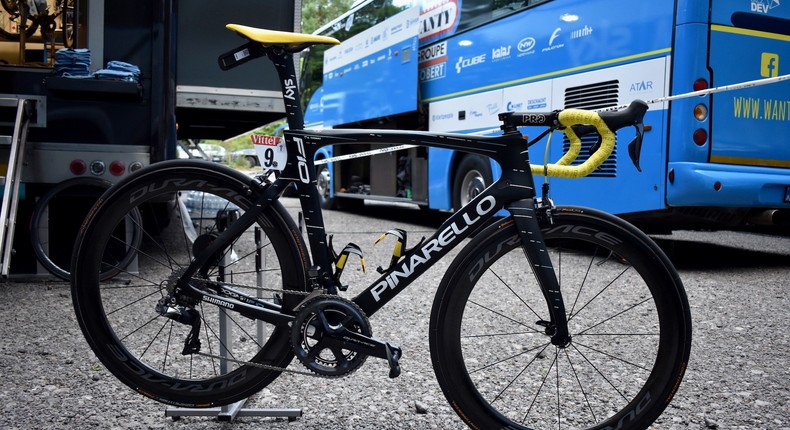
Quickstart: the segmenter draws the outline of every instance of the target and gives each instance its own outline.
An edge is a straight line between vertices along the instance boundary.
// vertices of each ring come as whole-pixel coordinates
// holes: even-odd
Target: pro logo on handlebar
[[[523,116],[523,122],[529,124],[537,124],[541,125],[546,123],[546,116],[541,114],[526,114],[524,115]]]

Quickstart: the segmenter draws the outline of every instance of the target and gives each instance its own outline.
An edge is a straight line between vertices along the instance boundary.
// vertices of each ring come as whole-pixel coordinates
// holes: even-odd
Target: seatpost
[[[273,63],[277,71],[281,85],[288,125],[290,130],[300,130],[304,129],[304,118],[300,100],[300,96],[294,61],[293,60],[293,54],[282,49],[270,49],[267,53],[267,55]]]

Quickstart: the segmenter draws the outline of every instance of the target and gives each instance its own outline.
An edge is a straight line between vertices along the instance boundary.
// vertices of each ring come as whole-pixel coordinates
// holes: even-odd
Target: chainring
[[[366,359],[367,355],[343,348],[341,341],[330,333],[331,331],[340,332],[344,329],[372,337],[372,329],[368,320],[363,311],[354,303],[349,300],[338,297],[330,297],[320,296],[308,300],[300,306],[293,324],[291,342],[295,355],[301,363],[314,373],[327,377],[337,377],[344,376],[354,371],[362,365]]]

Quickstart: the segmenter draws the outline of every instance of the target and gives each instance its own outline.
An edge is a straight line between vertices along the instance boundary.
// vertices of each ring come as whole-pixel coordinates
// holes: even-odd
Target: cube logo
[[[761,58],[761,73],[760,73],[762,77],[775,77],[779,76],[779,58],[778,54],[763,52]]]

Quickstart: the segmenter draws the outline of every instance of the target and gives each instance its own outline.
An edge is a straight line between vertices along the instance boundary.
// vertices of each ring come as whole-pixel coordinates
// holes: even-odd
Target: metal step
[[[32,118],[35,118],[36,103],[30,100],[17,98],[0,98],[0,108],[1,112],[14,118],[0,118],[0,122],[11,122],[13,126],[13,136],[0,136],[0,145],[8,146],[8,160],[0,160],[0,164],[6,164],[6,171],[2,181],[3,196],[0,208],[0,276],[7,277],[9,273],[10,260],[13,253],[13,239],[16,223],[16,215],[19,198],[21,169],[23,164],[28,130]]]

